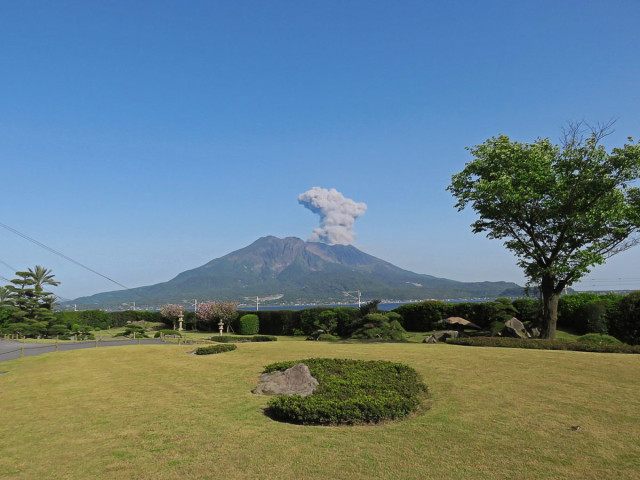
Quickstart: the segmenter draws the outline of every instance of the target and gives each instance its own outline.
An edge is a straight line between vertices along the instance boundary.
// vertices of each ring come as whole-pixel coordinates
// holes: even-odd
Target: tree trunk
[[[550,276],[545,276],[542,280],[541,286],[543,305],[543,323],[541,335],[541,338],[555,340],[558,311],[558,303],[560,295],[556,291],[554,278]]]

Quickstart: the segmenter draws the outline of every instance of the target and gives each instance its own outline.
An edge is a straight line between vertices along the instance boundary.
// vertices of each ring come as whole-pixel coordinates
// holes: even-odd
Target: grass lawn
[[[414,344],[352,344],[292,341],[239,344],[234,352],[204,356],[186,355],[195,347],[172,345],[139,345],[60,352],[1,363],[0,388],[0,479],[13,479],[441,479],[637,479],[640,460],[640,355],[631,355]],[[430,388],[430,408],[404,421],[372,426],[340,427],[309,427],[275,422],[262,414],[269,398],[250,394],[265,364],[310,357],[382,359],[406,363],[416,369]]]

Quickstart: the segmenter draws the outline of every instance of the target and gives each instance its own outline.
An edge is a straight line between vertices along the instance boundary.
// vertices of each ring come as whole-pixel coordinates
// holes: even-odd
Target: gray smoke
[[[332,244],[350,245],[354,243],[356,233],[352,230],[355,220],[366,212],[367,204],[360,202],[356,202],[345,197],[335,189],[326,189],[319,187],[315,187],[299,195],[298,202],[320,216],[320,226],[314,229],[309,241],[313,241]]]

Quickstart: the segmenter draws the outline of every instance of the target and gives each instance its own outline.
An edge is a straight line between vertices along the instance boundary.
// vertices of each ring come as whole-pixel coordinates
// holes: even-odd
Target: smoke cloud
[[[353,201],[335,189],[326,189],[319,187],[315,187],[299,195],[298,202],[320,216],[320,226],[314,229],[309,241],[320,242],[330,244],[350,245],[354,243],[356,233],[352,230],[355,220],[366,212],[367,207],[365,203]]]

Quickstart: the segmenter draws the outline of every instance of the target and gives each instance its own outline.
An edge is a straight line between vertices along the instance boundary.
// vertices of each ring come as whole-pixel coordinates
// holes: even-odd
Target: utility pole
[[[260,310],[259,309],[259,298],[260,297],[256,296],[256,311]]]
[[[361,306],[361,291],[359,290],[351,292],[342,292],[346,295],[355,298],[354,294],[358,293],[357,294],[358,304],[358,308],[362,307]]]

